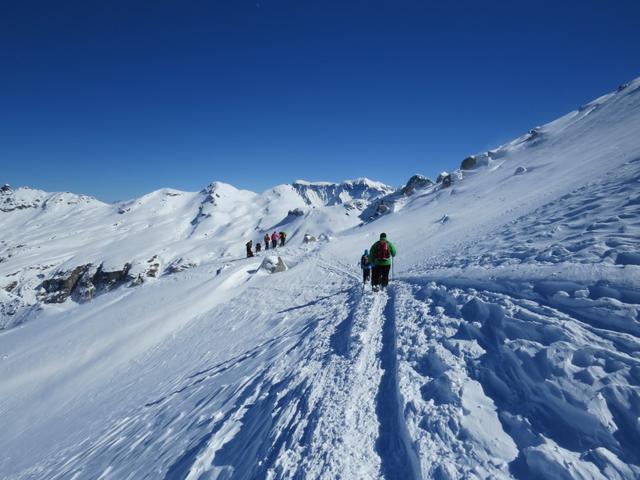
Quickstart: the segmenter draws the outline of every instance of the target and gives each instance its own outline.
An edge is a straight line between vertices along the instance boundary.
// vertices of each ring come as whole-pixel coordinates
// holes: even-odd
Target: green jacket
[[[396,249],[390,241],[386,240],[379,240],[372,245],[369,251],[369,262],[374,265],[392,265],[392,257],[395,257],[396,253]],[[386,242],[388,246],[390,257],[386,260],[379,260],[377,257],[377,248],[381,242]]]

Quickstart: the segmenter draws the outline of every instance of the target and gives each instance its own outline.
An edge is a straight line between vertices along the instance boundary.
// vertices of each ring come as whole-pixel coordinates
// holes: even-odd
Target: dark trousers
[[[276,239],[272,239],[272,247],[274,250],[277,246],[277,241]]]
[[[269,241],[265,241],[265,250],[268,250],[269,248]]]
[[[388,285],[389,277],[389,273],[391,266],[389,265],[374,265],[372,275],[372,286],[380,286],[384,288]]]
[[[368,268],[364,268],[363,271],[363,283],[368,283],[371,275],[371,270]]]
[[[281,240],[280,246],[285,246],[285,238],[283,237],[282,236],[280,240]]]

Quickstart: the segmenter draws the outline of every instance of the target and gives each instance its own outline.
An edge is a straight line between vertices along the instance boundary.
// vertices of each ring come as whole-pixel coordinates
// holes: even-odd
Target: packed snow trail
[[[395,438],[401,417],[394,360],[393,322],[386,296],[363,292],[356,275],[311,256],[264,290],[255,288],[258,277],[245,284],[244,291],[223,308],[240,324],[257,324],[265,322],[281,325],[280,333],[221,361],[196,361],[192,370],[152,390],[139,406],[115,411],[103,425],[96,424],[91,435],[72,444],[33,468],[14,474],[13,478],[84,478],[101,475],[105,478],[146,478],[187,479],[203,477],[244,479],[263,478],[404,478],[402,469],[389,469],[390,459],[401,451],[396,464],[401,466],[407,456],[406,445],[385,447],[386,437]],[[182,349],[202,350],[190,335],[182,339],[179,333],[149,355],[137,383],[166,361],[166,353]],[[296,305],[265,313],[265,296],[280,292],[288,274],[293,279],[308,277],[296,290],[300,293]],[[198,338],[207,339],[208,319],[219,317],[215,308],[199,320]],[[319,277],[325,280],[325,288],[309,298],[305,291],[309,283],[320,284]],[[221,285],[231,281],[239,287],[239,273],[248,267],[239,267],[236,271],[228,271]],[[385,404],[391,400],[395,402],[392,424]]]
[[[377,401],[377,410],[379,425],[378,451],[382,460],[382,471],[385,478],[390,480],[395,479],[417,480],[421,479],[420,469],[416,452],[415,452],[404,421],[404,403],[399,391],[396,330],[396,312],[394,306],[394,290],[391,286],[391,298],[384,311],[385,320],[383,325],[382,340],[383,344],[380,354],[382,367],[384,371],[380,384]],[[386,296],[386,292],[381,292],[375,295]]]

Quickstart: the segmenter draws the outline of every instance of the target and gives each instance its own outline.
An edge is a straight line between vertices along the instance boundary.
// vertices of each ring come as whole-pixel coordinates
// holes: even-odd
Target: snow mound
[[[287,270],[288,268],[281,256],[266,256],[261,263],[260,268],[270,273],[277,273],[282,272]]]

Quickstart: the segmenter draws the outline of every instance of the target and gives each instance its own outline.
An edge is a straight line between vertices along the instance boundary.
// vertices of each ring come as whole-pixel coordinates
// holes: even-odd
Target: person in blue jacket
[[[371,270],[372,266],[369,260],[369,252],[365,249],[363,254],[360,260],[360,266],[362,270],[363,274],[363,285],[365,285],[369,282],[371,274]]]

